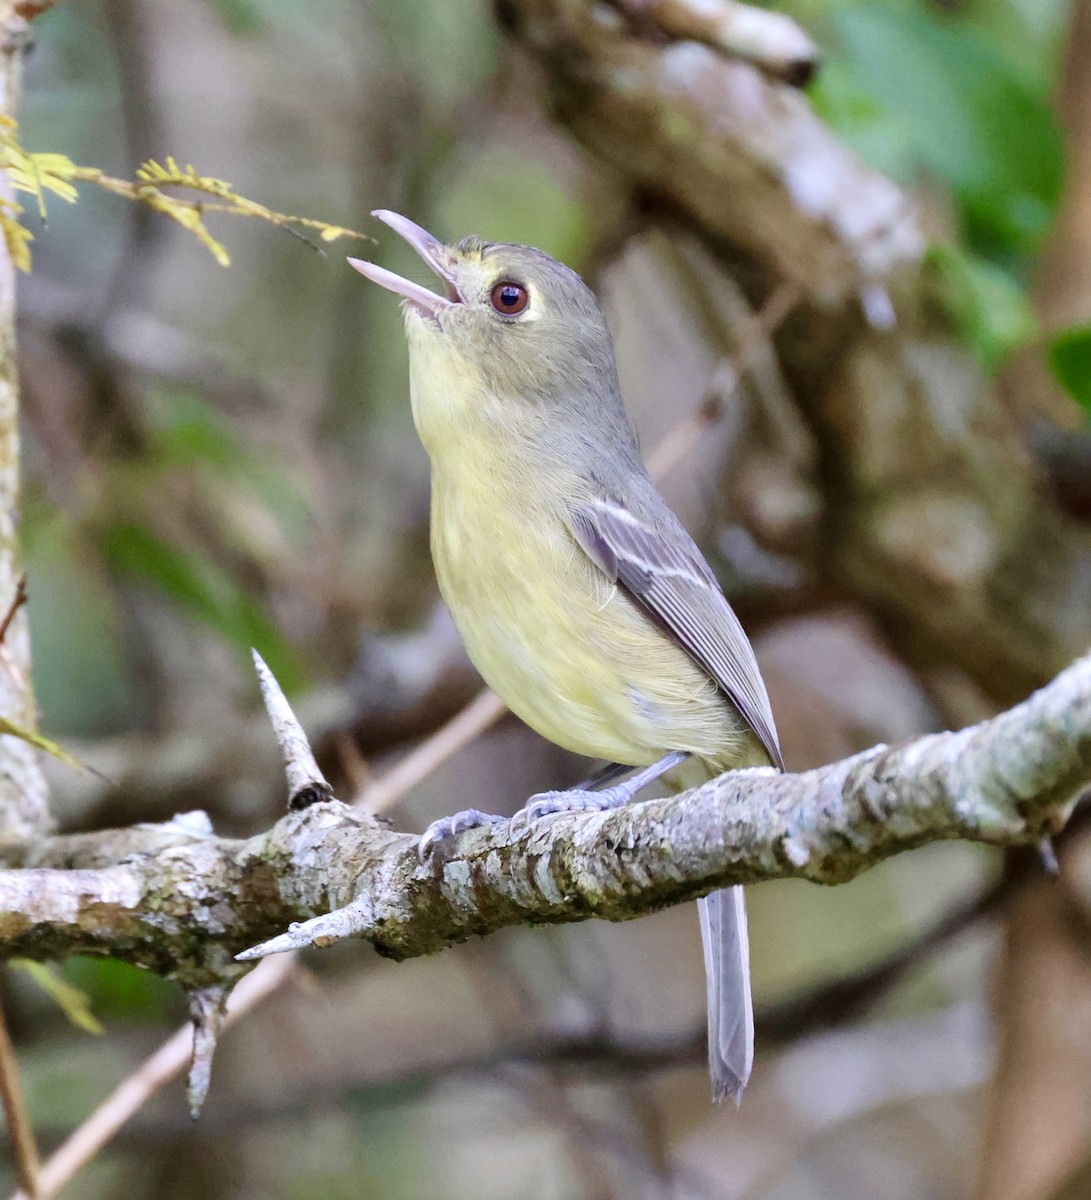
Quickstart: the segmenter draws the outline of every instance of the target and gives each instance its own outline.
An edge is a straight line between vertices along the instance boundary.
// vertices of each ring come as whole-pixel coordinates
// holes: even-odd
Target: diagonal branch
[[[215,838],[192,822],[52,839],[44,844],[30,870],[0,872],[0,942],[5,952],[50,959],[71,952],[109,953],[178,977],[189,987],[206,986],[230,975],[230,955],[266,938],[246,958],[362,935],[384,956],[407,959],[518,923],[563,923],[593,918],[628,919],[730,885],[792,876],[826,884],[844,882],[884,859],[931,841],[959,838],[1001,845],[1032,843],[1064,822],[1078,793],[1091,783],[1091,657],[1084,657],[1024,703],[998,717],[960,732],[926,736],[899,748],[880,747],[810,772],[780,775],[763,769],[729,773],[696,790],[611,812],[555,816],[517,837],[497,826],[466,834],[451,854],[420,862],[415,841],[334,800],[288,814],[266,833],[246,841]]]

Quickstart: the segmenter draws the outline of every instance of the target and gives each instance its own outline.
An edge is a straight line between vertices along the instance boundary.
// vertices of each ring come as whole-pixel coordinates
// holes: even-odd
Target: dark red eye
[[[519,315],[527,306],[529,299],[527,291],[522,285],[508,281],[502,281],[494,286],[490,294],[490,301],[495,310],[502,315],[509,316]]]

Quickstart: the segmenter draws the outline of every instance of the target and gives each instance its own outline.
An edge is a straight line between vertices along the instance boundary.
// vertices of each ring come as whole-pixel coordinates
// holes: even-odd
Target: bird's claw
[[[606,793],[577,789],[560,791],[548,791],[532,795],[526,805],[509,819],[509,831],[512,836],[517,836],[533,823],[549,815],[582,811],[598,811],[612,806]]]
[[[437,843],[471,828],[500,823],[507,820],[509,835],[514,838],[518,836],[532,824],[547,816],[564,813],[606,810],[627,802],[632,796],[631,790],[622,785],[595,791],[579,788],[538,793],[530,797],[526,805],[509,819],[475,809],[468,809],[433,822],[420,838],[418,849],[422,861],[431,854]]]
[[[450,816],[442,818],[430,824],[421,837],[418,846],[418,852],[422,861],[430,855],[438,842],[469,829],[502,822],[506,818],[474,809],[467,809]]]

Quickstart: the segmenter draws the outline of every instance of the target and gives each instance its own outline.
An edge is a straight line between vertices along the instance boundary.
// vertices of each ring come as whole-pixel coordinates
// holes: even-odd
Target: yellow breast
[[[580,481],[551,479],[544,488],[537,473],[506,451],[498,458],[482,445],[473,459],[433,457],[432,548],[439,585],[471,658],[485,680],[526,723],[553,742],[583,755],[636,765],[649,764],[668,750],[685,750],[726,767],[746,752],[750,739],[711,679],[591,562],[569,533],[563,510],[564,502],[578,502]]]

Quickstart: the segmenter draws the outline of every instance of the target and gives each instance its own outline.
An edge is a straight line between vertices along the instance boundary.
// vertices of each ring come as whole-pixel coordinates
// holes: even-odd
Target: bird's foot
[[[629,802],[633,795],[633,789],[624,784],[596,791],[575,788],[561,791],[548,791],[535,794],[530,798],[525,806],[510,818],[509,829],[513,836],[520,833],[531,824],[546,816],[564,813],[605,810],[621,806]]]
[[[438,842],[473,828],[502,822],[507,818],[475,809],[467,809],[448,817],[444,817],[430,824],[421,837],[418,846],[419,855],[422,860],[430,854]]]

